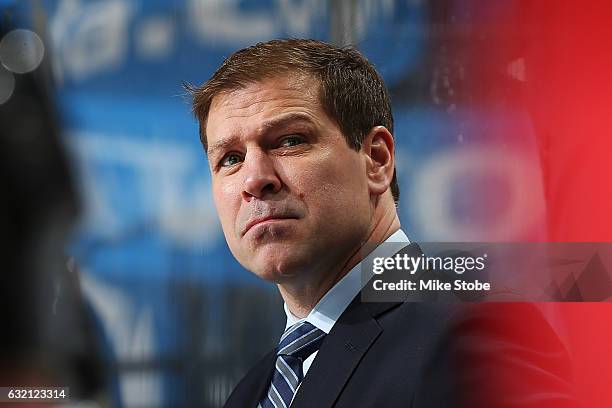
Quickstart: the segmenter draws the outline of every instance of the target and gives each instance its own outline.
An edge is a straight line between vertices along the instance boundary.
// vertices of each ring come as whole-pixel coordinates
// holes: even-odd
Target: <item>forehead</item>
[[[206,133],[209,143],[230,131],[234,132],[250,131],[252,127],[256,127],[261,123],[287,113],[299,112],[311,116],[313,120],[320,119],[324,114],[319,99],[318,81],[308,76],[299,75],[291,75],[272,78],[250,84],[243,88],[220,94],[213,98],[206,123]]]

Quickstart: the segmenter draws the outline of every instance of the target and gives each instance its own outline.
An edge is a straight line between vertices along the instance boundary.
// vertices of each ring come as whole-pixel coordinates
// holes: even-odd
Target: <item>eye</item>
[[[304,140],[301,136],[297,135],[293,135],[285,137],[280,141],[280,146],[283,147],[291,147],[296,146],[303,143],[305,141]]]
[[[220,162],[220,167],[227,167],[232,166],[239,163],[242,159],[240,155],[235,153],[229,153],[222,158]]]

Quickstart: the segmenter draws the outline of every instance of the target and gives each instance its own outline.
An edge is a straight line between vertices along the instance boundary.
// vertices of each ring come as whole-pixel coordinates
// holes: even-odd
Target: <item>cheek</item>
[[[237,206],[235,198],[236,193],[234,193],[230,183],[219,183],[217,184],[213,184],[212,188],[213,198],[223,229],[227,233],[233,230],[233,222],[236,218],[237,212]]]
[[[356,211],[365,211],[369,202],[366,177],[361,177],[361,169],[358,162],[350,161],[332,160],[334,161],[325,161],[309,167],[309,170],[303,172],[298,182],[299,197],[306,200],[311,212],[321,213],[328,216],[333,215],[345,219],[354,215]]]
[[[346,195],[354,197],[355,199],[363,193],[364,189],[367,189],[367,181],[365,177],[365,169],[362,169],[358,156],[355,154],[349,154],[349,155],[338,157],[330,162],[328,167],[325,170],[325,174],[321,175],[322,180],[324,180],[326,185],[330,188],[337,191],[341,195]]]

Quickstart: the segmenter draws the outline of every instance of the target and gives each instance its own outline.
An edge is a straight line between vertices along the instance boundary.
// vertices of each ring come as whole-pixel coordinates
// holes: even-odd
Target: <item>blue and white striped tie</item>
[[[310,323],[303,321],[290,326],[281,337],[278,347],[275,369],[269,390],[258,406],[258,408],[288,408],[295,393],[303,377],[302,365],[304,360],[313,353],[318,350],[324,338],[325,333]]]

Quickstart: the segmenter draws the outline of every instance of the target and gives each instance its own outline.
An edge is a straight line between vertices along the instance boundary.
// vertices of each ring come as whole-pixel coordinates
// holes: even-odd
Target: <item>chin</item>
[[[279,249],[271,253],[267,251],[262,251],[258,254],[250,258],[250,262],[243,266],[262,279],[276,283],[280,283],[299,274],[305,268],[304,263],[299,260],[300,256],[291,256],[290,253],[285,256],[280,256]]]

